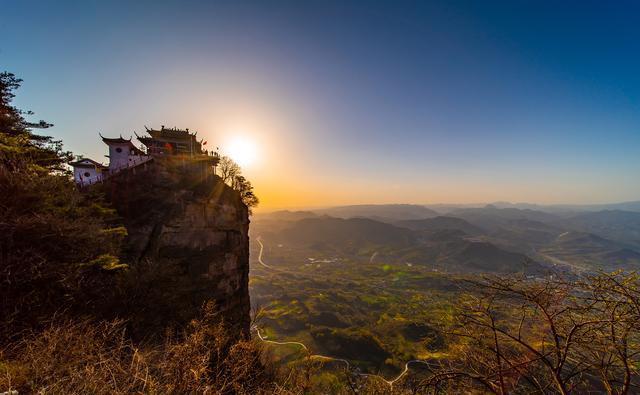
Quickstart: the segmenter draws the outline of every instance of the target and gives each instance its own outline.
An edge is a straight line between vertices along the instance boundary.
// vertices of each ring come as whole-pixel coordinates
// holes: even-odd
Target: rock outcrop
[[[196,316],[205,302],[214,301],[221,318],[243,336],[248,336],[250,319],[250,305],[248,287],[249,266],[248,211],[237,192],[222,182],[205,164],[190,160],[156,159],[146,168],[112,177],[105,185],[108,197],[124,219],[128,234],[128,241],[123,259],[129,263],[137,274],[134,278],[140,291],[136,301],[129,301],[133,309],[146,309],[140,321],[132,324],[134,331],[146,331],[172,324],[183,324]]]

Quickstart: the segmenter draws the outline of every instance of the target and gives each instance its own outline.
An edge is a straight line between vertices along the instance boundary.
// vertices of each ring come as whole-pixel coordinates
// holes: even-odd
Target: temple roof
[[[144,136],[140,136],[142,137],[137,137],[138,140],[143,143],[148,142],[150,142],[154,140],[152,137]]]
[[[192,132],[188,129],[166,128],[163,126],[158,130],[149,128],[145,126],[146,131],[148,135],[141,136],[134,132],[137,139],[148,148],[150,152],[162,152],[166,151],[175,154],[180,154],[201,155],[203,152],[202,145],[203,141],[196,138],[197,132]]]
[[[131,138],[127,139],[124,139],[121,135],[117,138],[109,138],[102,136],[99,132],[99,134],[103,141],[107,144],[119,144],[128,143],[132,145]]]
[[[74,162],[71,162],[68,164],[74,167],[91,167],[106,168],[108,167],[104,165],[89,158],[82,158]]]
[[[150,129],[145,130],[154,138],[177,139],[181,139],[188,140],[195,139],[197,132],[191,133],[188,128],[183,130],[176,128],[165,128],[163,125],[160,130]]]
[[[133,150],[136,154],[141,155],[145,155],[145,153],[133,144],[131,136],[129,139],[124,139],[121,135],[117,138],[107,138],[103,136],[99,133],[100,136],[105,144],[109,145],[112,144],[127,144],[131,150]]]

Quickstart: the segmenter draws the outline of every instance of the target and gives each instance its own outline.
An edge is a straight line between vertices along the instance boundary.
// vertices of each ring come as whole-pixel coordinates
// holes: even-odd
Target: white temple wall
[[[109,144],[109,170],[114,171],[128,166],[130,154],[130,147],[129,143],[125,143],[121,144]]]
[[[99,170],[94,167],[74,167],[74,181],[79,184],[92,184],[102,179],[102,174]]]

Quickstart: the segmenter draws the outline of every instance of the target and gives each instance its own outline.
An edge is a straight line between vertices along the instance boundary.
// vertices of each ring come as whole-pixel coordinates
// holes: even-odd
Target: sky
[[[253,147],[243,169],[261,200],[260,210],[368,203],[473,203],[499,201],[542,203],[599,203],[640,200],[640,2],[619,1],[298,1],[62,1],[0,0],[0,70],[9,70],[25,80],[14,104],[56,125],[47,133],[63,140],[68,150],[105,162],[106,148],[97,135],[128,137],[149,127],[188,127],[224,154],[248,145]]]

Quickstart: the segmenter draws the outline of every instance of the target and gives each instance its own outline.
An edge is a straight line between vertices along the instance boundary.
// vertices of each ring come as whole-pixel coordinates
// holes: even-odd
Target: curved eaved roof
[[[119,138],[109,138],[102,136],[100,132],[99,134],[103,141],[107,144],[115,144],[130,143],[133,145],[131,142],[131,138],[127,139],[124,139],[120,134]]]
[[[134,145],[132,141],[132,136],[128,139],[124,139],[121,134],[118,138],[109,138],[102,136],[100,132],[99,134],[105,144],[109,145],[112,144],[127,144],[131,150],[132,150],[138,155],[146,155],[144,152]]]
[[[74,167],[91,167],[104,168],[108,167],[104,165],[89,158],[82,158],[74,162],[71,162],[68,164]]]

